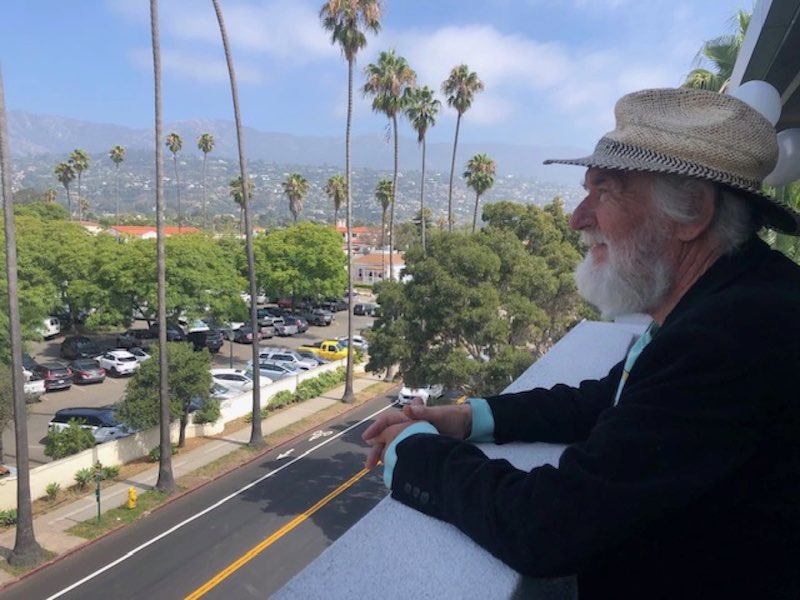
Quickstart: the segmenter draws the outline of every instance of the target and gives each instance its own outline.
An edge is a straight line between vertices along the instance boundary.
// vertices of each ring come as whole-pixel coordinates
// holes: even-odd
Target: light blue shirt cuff
[[[494,442],[494,435],[495,424],[492,412],[487,400],[480,398],[468,398],[466,403],[470,404],[472,411],[472,423],[471,432],[467,439],[468,441],[481,443],[486,442]]]
[[[423,421],[418,421],[407,427],[390,443],[384,454],[384,482],[387,488],[391,489],[391,485],[393,476],[393,470],[397,460],[396,446],[402,441],[412,435],[422,433],[428,433],[439,434],[434,426],[427,422]]]

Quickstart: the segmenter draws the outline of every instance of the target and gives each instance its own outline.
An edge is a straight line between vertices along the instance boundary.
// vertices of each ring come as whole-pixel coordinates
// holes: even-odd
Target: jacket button
[[[415,486],[413,489],[412,495],[415,500],[419,497],[420,493],[420,489],[419,488]]]
[[[408,495],[409,494],[411,494],[412,488],[411,484],[407,482],[407,483],[404,484],[403,488],[403,492]]]
[[[430,497],[428,492],[423,491],[420,495],[419,500],[421,504],[427,504],[428,502]]]

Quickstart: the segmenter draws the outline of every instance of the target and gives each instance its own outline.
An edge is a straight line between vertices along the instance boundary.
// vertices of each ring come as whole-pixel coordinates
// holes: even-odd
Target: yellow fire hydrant
[[[136,508],[137,500],[137,496],[136,489],[131,486],[128,490],[128,498],[127,505],[128,509],[132,510]]]

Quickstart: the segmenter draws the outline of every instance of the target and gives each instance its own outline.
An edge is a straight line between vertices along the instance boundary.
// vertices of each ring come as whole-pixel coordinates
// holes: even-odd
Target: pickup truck
[[[348,353],[347,348],[343,346],[336,340],[322,340],[324,341],[310,343],[299,347],[298,351],[309,351],[327,360],[338,360],[346,358]]]
[[[26,403],[38,402],[41,401],[41,397],[45,392],[45,381],[41,378],[33,378],[25,381],[24,384],[24,394],[26,399]]]

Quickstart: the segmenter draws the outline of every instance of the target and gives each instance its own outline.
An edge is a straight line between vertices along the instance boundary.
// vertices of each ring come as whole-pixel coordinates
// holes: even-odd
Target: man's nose
[[[590,228],[595,225],[595,221],[593,203],[591,199],[591,195],[587,195],[571,214],[569,223],[571,228],[574,230],[579,231]]]

